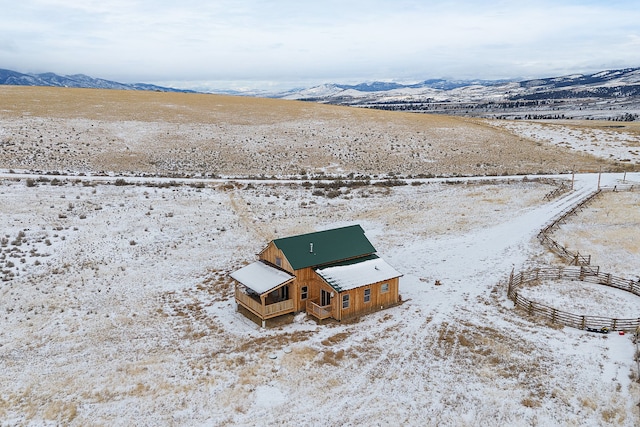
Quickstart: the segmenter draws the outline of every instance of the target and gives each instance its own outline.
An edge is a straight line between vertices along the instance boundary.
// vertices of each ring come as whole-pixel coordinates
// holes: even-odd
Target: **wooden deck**
[[[261,302],[253,298],[236,288],[235,293],[235,298],[236,302],[244,307],[248,310],[264,320],[279,316],[285,314],[294,312],[294,301],[290,299],[267,305],[262,305]]]
[[[307,300],[306,306],[306,310],[307,314],[313,315],[315,317],[319,320],[323,320],[332,316],[331,305],[325,306],[320,306],[315,302],[311,300]]]

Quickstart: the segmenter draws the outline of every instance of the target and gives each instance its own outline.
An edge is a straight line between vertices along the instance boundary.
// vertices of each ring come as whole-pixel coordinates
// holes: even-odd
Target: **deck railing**
[[[307,300],[306,307],[307,314],[310,314],[317,318],[321,320],[331,317],[331,305],[323,306],[318,305],[317,303],[311,300]]]
[[[290,313],[294,311],[294,301],[290,299],[275,303],[263,306],[260,302],[236,288],[235,295],[236,302],[242,305],[262,319],[269,319],[284,314]]]

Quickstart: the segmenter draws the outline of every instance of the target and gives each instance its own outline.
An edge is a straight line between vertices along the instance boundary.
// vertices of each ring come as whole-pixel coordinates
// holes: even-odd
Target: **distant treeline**
[[[512,100],[547,100],[558,99],[571,100],[595,98],[603,98],[607,99],[637,96],[640,96],[640,85],[630,85],[628,86],[598,87],[592,88],[544,91],[523,95],[516,95],[509,98]]]
[[[465,110],[489,110],[502,109],[531,108],[548,107],[565,103],[553,100],[524,100],[474,103],[472,102],[453,102],[449,101],[431,102],[427,101],[423,102],[405,102],[393,101],[372,103],[365,105],[365,107],[391,111],[421,111],[454,110],[458,111]]]
[[[539,109],[572,111],[572,109],[580,111],[598,110],[597,108],[581,106],[572,107],[566,100],[519,100],[517,101],[509,101],[478,103],[439,102],[435,103],[421,102],[387,102],[363,105],[360,107],[390,111],[421,112],[481,116],[485,116],[489,113],[496,113],[496,118],[501,119],[548,120],[574,119],[574,116],[561,113],[542,113],[538,114],[521,111],[526,108],[532,110]],[[579,119],[595,119],[626,122],[636,121],[640,118],[638,114],[628,112],[616,115],[610,114],[607,118],[600,117],[594,112],[593,117],[586,114],[579,115]]]
[[[626,114],[613,117],[601,117],[579,116],[581,117],[568,116],[564,114],[546,115],[533,115],[529,114],[525,115],[504,115],[496,116],[495,119],[514,120],[571,120],[575,119],[586,120],[601,120],[619,122],[631,122],[639,119],[639,115],[626,113]]]

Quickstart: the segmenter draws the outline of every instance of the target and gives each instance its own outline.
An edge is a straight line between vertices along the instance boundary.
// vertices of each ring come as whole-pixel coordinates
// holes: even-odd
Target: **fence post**
[[[556,322],[556,314],[557,310],[554,308],[552,311],[552,318],[551,320],[554,325]]]
[[[617,327],[617,319],[612,319],[612,331],[615,331]]]
[[[517,286],[522,286],[522,285],[524,281],[524,275],[522,271],[521,270],[519,277],[519,285]]]
[[[531,301],[529,301],[528,312],[529,315],[532,315],[533,313],[533,302]]]
[[[581,323],[581,327],[580,329],[584,330],[586,325],[585,316],[585,315],[580,316],[582,317]]]
[[[512,271],[509,277],[508,288],[508,297],[511,298],[513,282],[513,277],[514,271],[512,268]]]

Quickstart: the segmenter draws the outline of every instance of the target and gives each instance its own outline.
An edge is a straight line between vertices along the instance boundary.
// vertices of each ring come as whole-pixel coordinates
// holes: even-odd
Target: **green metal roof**
[[[368,255],[375,253],[375,249],[364,234],[364,230],[358,224],[334,229],[277,239],[273,241],[276,247],[282,251],[294,270],[315,266],[319,266]]]

